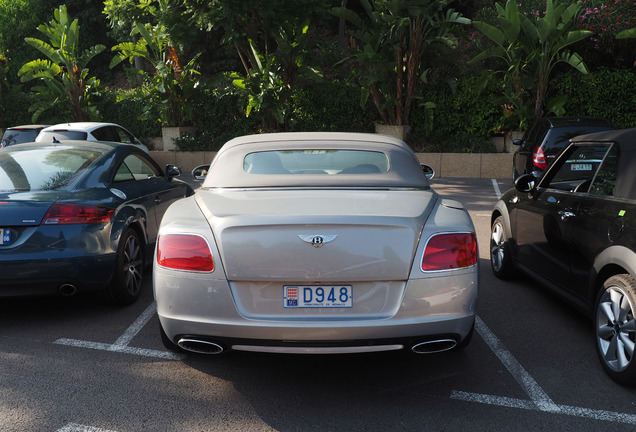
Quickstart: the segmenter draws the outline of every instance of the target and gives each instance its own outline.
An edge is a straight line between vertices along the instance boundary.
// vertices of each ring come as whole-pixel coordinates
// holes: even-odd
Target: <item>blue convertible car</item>
[[[169,166],[166,173],[144,152],[132,145],[109,143],[66,142],[21,144],[0,150],[0,296],[51,295],[59,294],[67,296],[86,291],[102,291],[108,300],[117,304],[130,304],[136,300],[141,290],[144,268],[152,257],[159,223],[167,207],[176,200],[194,194],[191,187],[173,177],[179,173],[176,167]]]

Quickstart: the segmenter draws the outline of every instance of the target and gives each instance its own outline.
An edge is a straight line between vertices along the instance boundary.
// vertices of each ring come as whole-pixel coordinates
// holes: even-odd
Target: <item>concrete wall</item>
[[[436,177],[443,178],[512,178],[512,153],[471,154],[467,153],[418,153],[417,155],[421,163],[426,163],[434,168],[436,172]],[[152,156],[163,168],[167,164],[174,164],[180,167],[184,172],[188,172],[198,165],[210,163],[216,152],[185,152],[163,151],[150,151]]]

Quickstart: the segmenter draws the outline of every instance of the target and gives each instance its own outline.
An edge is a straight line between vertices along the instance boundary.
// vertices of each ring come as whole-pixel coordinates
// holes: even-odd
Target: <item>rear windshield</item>
[[[245,156],[243,167],[245,172],[255,174],[292,174],[297,175],[309,174],[313,175],[317,174],[332,175],[385,173],[389,168],[388,157],[383,152],[356,150],[341,150],[307,149],[305,150],[277,151],[267,151],[250,153]]]
[[[86,132],[78,131],[58,130],[53,131],[44,131],[39,133],[38,142],[52,142],[55,140],[59,141],[68,140],[86,140],[88,135]]]
[[[13,146],[0,152],[0,191],[36,191],[53,190],[64,187],[75,177],[94,162],[102,153],[98,151],[74,148],[64,148],[56,147],[31,149],[24,151],[16,150],[12,152]]]
[[[21,143],[31,142],[35,141],[36,138],[39,133],[39,129],[7,129],[2,138],[2,146],[8,146]]]

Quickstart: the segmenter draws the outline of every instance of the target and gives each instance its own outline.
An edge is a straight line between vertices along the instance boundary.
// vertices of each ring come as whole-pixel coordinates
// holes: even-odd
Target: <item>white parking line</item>
[[[491,179],[495,193],[495,194],[498,200],[501,196],[502,195],[496,179]]]
[[[128,345],[132,340],[154,315],[156,308],[154,300],[147,308],[127,330],[117,340],[114,344],[108,344],[64,338],[54,341],[55,344],[84,348],[107,351],[125,353],[142,356],[171,360],[181,360],[184,356],[166,351],[162,351],[139,348],[129,347]]]
[[[82,425],[73,423],[70,423],[59,429],[57,432],[115,432],[115,431],[103,429],[95,427]]]
[[[524,390],[536,407],[542,411],[553,412],[560,412],[559,408],[540,387],[537,383],[523,367],[505,347],[501,341],[496,337],[479,317],[476,317],[475,328],[490,348]]]
[[[479,334],[529,396],[530,400],[524,400],[512,398],[458,391],[451,391],[451,399],[505,407],[540,411],[618,423],[623,423],[636,425],[636,415],[562,405],[555,404],[494,334],[490,330],[478,316],[475,323],[476,329]]]

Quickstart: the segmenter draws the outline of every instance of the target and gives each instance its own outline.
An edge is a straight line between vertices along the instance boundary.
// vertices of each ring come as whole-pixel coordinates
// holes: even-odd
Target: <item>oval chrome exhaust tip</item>
[[[77,287],[71,284],[63,284],[58,288],[58,291],[62,296],[69,297],[74,295],[78,292]]]
[[[223,352],[224,348],[220,345],[216,343],[208,341],[197,339],[185,337],[180,339],[177,343],[179,347],[185,350],[201,354],[219,354]]]
[[[452,349],[457,346],[457,341],[453,339],[449,338],[450,339],[442,339],[423,342],[413,345],[412,350],[414,353],[421,354],[426,354],[437,353],[447,351]]]

